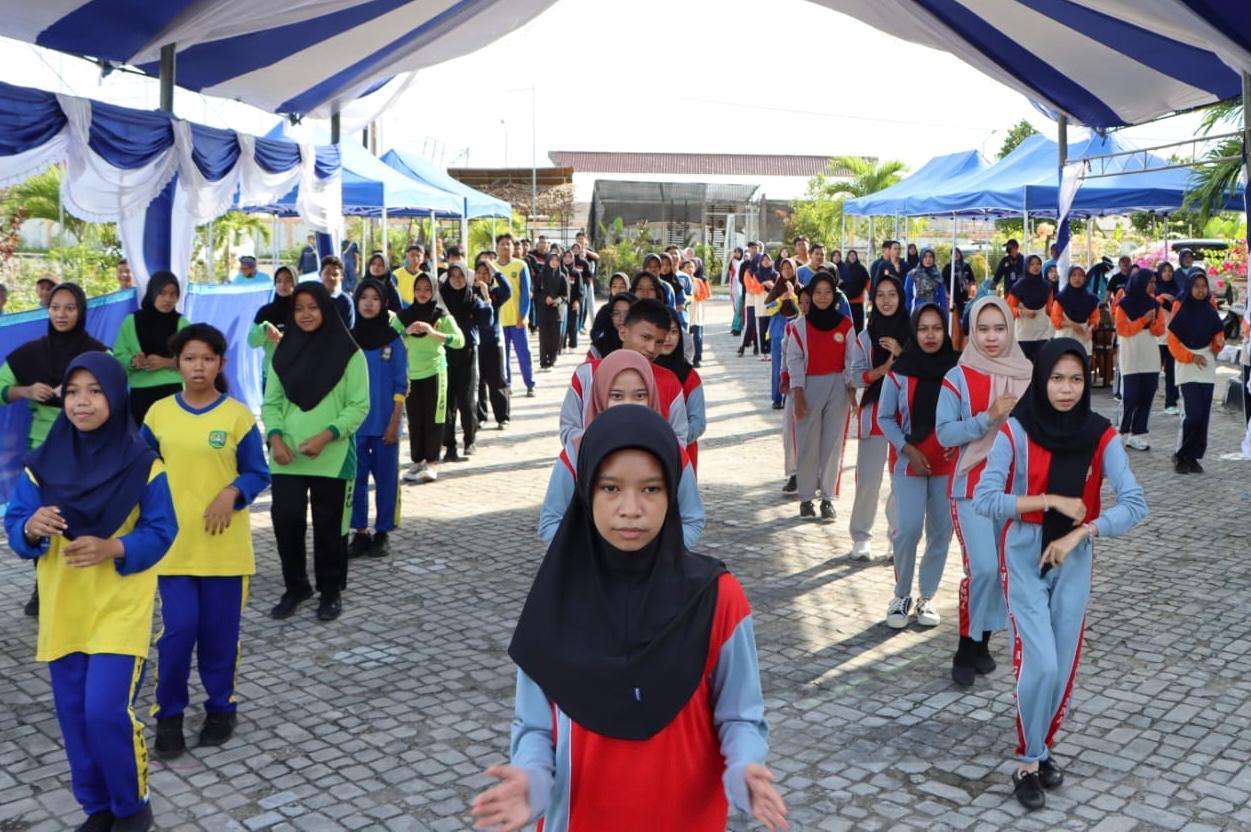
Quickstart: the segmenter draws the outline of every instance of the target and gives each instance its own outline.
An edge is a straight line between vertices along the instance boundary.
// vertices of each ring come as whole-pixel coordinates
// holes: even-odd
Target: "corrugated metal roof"
[[[672,153],[569,151],[551,151],[548,156],[555,165],[572,168],[580,172],[646,174],[777,176],[808,177],[827,172],[830,156],[789,155]],[[850,176],[850,171],[839,171],[835,175]]]

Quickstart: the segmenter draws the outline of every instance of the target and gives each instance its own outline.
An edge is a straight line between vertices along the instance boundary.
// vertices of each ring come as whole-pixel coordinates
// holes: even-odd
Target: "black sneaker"
[[[309,587],[296,590],[287,590],[276,605],[272,609],[270,614],[272,618],[281,620],[290,617],[302,603],[312,597],[314,591]]]
[[[973,654],[973,665],[978,675],[986,675],[993,672],[996,669],[997,665],[989,649],[990,639],[993,633],[990,631],[985,631],[981,641],[975,642],[976,648]]]
[[[476,451],[476,447],[474,443],[470,443],[465,445],[462,451],[462,455],[465,457],[469,457],[473,455]]]
[[[374,535],[372,546],[368,553],[371,558],[379,558],[384,557],[390,554],[388,536],[388,532],[378,532]]]
[[[206,718],[199,735],[198,746],[207,747],[221,746],[232,737],[238,716],[234,713],[218,712],[210,712],[206,714]]]
[[[534,391],[534,385],[530,385],[527,387],[526,398],[533,398],[535,394]]]
[[[1190,460],[1188,463],[1189,473],[1196,474],[1201,474],[1205,473],[1203,468],[1197,460]]]
[[[173,759],[182,755],[186,750],[185,738],[183,731],[183,715],[179,714],[174,716],[163,718],[157,720],[154,748],[156,756],[163,760]]]
[[[77,832],[109,832],[113,829],[114,815],[109,811],[105,810],[91,814],[87,818],[77,829]]]
[[[1171,457],[1173,464],[1175,473],[1180,474],[1189,474],[1192,472],[1189,461],[1182,458],[1176,454]]]
[[[1056,762],[1054,758],[1049,756],[1046,760],[1040,761],[1038,774],[1039,780],[1043,788],[1049,790],[1059,788],[1063,783],[1064,779],[1064,775],[1063,771]]]
[[[952,679],[958,686],[966,688],[973,685],[977,674],[974,662],[979,643],[970,637],[960,636],[957,651],[953,657],[952,668]]]
[[[1014,794],[1023,807],[1029,811],[1034,811],[1044,809],[1046,800],[1038,772],[1018,772],[1013,774],[1012,779]]]
[[[782,493],[787,494],[793,494],[797,492],[797,477],[793,475],[788,478],[786,483],[782,488]]]
[[[318,620],[326,622],[335,620],[340,616],[342,607],[341,602],[341,597],[338,593],[332,594],[326,593],[322,593],[317,612],[317,616]]]
[[[784,403],[780,401],[774,401],[772,404],[772,409],[777,410],[784,410]]]
[[[24,614],[28,617],[38,617],[40,606],[38,590],[36,585],[29,599],[24,606]]]
[[[361,557],[369,553],[372,545],[371,539],[368,532],[355,532],[348,547],[348,558],[353,559]]]
[[[807,500],[800,503],[800,517],[805,519],[810,518],[815,518],[816,514],[812,500]]]
[[[147,832],[152,829],[154,821],[153,814],[150,804],[146,803],[138,813],[122,818],[115,818],[112,827],[112,832]]]
[[[836,513],[831,501],[827,500],[822,500],[820,504],[820,515],[823,520],[834,520],[836,517]]]
[[[462,460],[455,450],[448,449],[442,457],[442,462],[458,462]]]

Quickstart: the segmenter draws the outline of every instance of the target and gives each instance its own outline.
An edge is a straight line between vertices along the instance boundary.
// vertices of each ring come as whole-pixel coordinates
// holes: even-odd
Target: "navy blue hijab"
[[[91,351],[79,355],[68,365],[62,384],[67,384],[75,370],[82,368],[94,375],[108,402],[109,416],[103,425],[91,432],[81,431],[72,424],[63,410],[57,417],[44,444],[26,455],[23,463],[33,474],[41,489],[43,504],[58,507],[68,526],[62,536],[71,540],[84,536],[107,538],[116,533],[141,498],[146,488],[152,463],[159,457],[141,438],[130,413],[128,391],[125,370],[115,358],[105,352]]]
[[[1030,310],[1038,310],[1044,307],[1051,295],[1052,287],[1041,270],[1042,260],[1037,254],[1031,254],[1026,259],[1026,271],[1014,284],[1009,293],[1017,297],[1021,304]],[[1040,272],[1036,275],[1029,271],[1029,265],[1036,260],[1040,267]]]
[[[1206,272],[1198,271],[1191,276],[1185,293],[1177,310],[1168,326],[1169,331],[1189,350],[1194,351],[1208,348],[1216,335],[1224,331],[1224,326],[1219,314],[1212,304],[1210,294],[1201,300],[1196,299],[1189,293],[1196,280],[1203,280],[1206,286],[1208,282]]]
[[[1123,295],[1117,303],[1118,308],[1122,309],[1130,320],[1137,320],[1151,310],[1160,308],[1156,297],[1148,292],[1148,286],[1154,275],[1154,271],[1147,269],[1140,269],[1130,277],[1127,286]]]
[[[1088,288],[1088,282],[1084,282],[1081,287],[1076,287],[1071,284],[1071,279],[1074,272],[1083,269],[1078,265],[1072,265],[1057,296],[1059,302],[1067,318],[1075,323],[1085,324],[1098,305],[1099,300]]]

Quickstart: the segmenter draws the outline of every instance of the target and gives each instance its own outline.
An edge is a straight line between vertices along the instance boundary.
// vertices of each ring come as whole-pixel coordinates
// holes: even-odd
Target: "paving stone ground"
[[[701,447],[700,479],[709,518],[700,550],[721,556],[742,581],[754,606],[772,746],[770,761],[797,830],[955,829],[1185,830],[1251,829],[1251,582],[1247,567],[1251,464],[1219,461],[1219,452],[1237,449],[1242,417],[1217,411],[1205,477],[1176,477],[1167,462],[1178,418],[1152,414],[1154,451],[1130,454],[1147,493],[1151,517],[1128,537],[1099,543],[1083,661],[1070,713],[1055,751],[1070,777],[1043,812],[1026,816],[1011,797],[1008,779],[1014,736],[1011,662],[1004,637],[994,645],[1001,669],[964,692],[949,681],[960,557],[953,545],[937,604],[945,620],[937,629],[891,631],[882,622],[893,584],[890,564],[849,561],[850,487],[836,503],[840,519],[825,525],[799,522],[797,504],[781,495],[780,414],[769,409],[767,363],[735,356],[724,303],[712,313],[703,371],[710,427]],[[318,624],[309,605],[285,623],[267,617],[282,588],[265,497],[252,512],[259,570],[245,616],[238,734],[226,747],[153,766],[151,789],[159,828],[166,830],[465,830],[470,797],[489,782],[482,770],[506,759],[514,672],[505,650],[542,549],[536,538],[537,511],[556,452],[558,403],[577,358],[567,353],[553,373],[540,374],[536,398],[516,398],[511,430],[484,432],[472,463],[443,464],[438,483],[403,487],[403,522],[388,560],[352,563],[343,617],[333,624]],[[33,662],[35,625],[19,611],[30,590],[31,569],[7,555],[0,576],[0,831],[71,829],[78,821],[45,668]],[[151,743],[151,673],[140,702]],[[198,703],[187,714],[191,740],[203,719]],[[1115,402],[1101,390],[1096,405],[1109,414]]]

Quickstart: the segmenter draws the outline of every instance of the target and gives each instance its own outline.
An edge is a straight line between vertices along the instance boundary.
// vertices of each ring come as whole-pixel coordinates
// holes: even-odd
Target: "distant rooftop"
[[[548,156],[555,165],[585,172],[633,174],[722,175],[808,177],[827,172],[828,162],[833,156],[790,155],[673,153],[571,151],[551,151]],[[835,171],[836,176],[851,176],[850,170]]]

